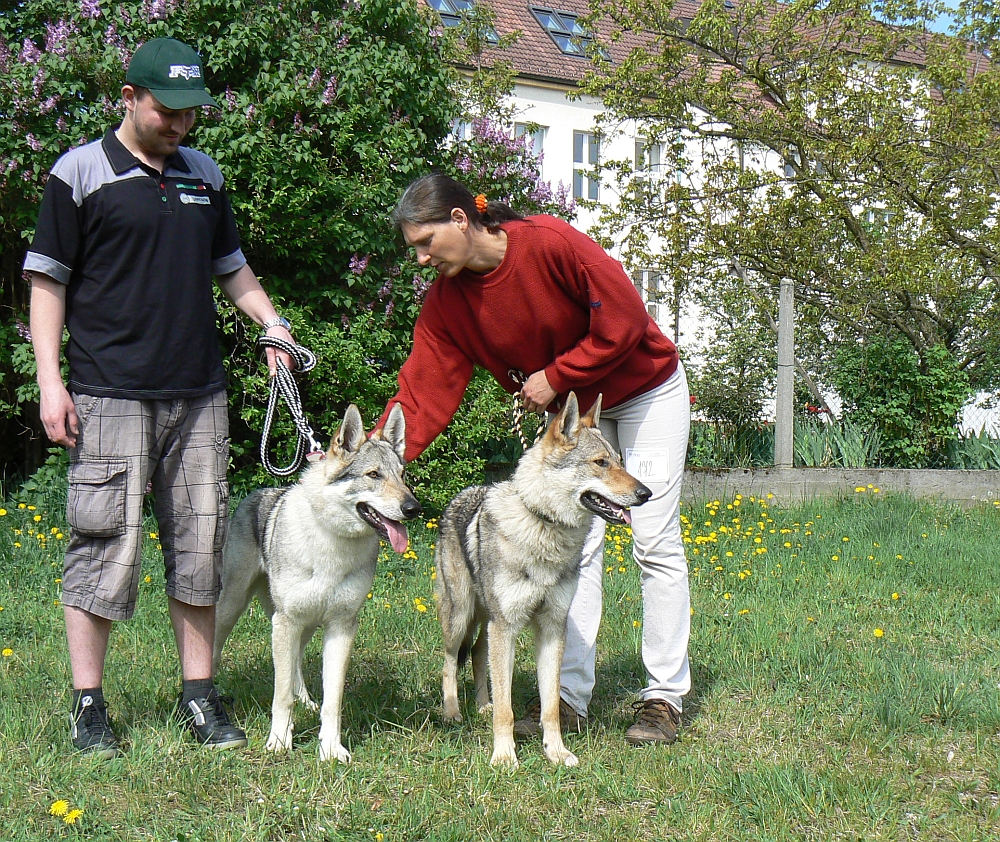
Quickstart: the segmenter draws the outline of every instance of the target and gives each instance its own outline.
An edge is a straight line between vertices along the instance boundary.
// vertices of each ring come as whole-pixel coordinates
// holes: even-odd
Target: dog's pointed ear
[[[382,440],[389,444],[400,459],[405,461],[405,419],[401,404],[395,403],[392,408],[383,427],[375,432],[371,437]]]
[[[549,430],[555,441],[563,444],[574,443],[579,436],[579,428],[581,422],[578,401],[574,391],[570,391],[568,395],[564,406],[553,420]]]
[[[591,408],[581,420],[583,426],[594,428],[599,426],[601,408],[603,393],[599,393],[595,402]]]
[[[365,433],[360,412],[355,405],[351,403],[346,412],[343,422],[330,446],[328,457],[332,458],[339,452],[351,453],[357,451],[365,440]]]

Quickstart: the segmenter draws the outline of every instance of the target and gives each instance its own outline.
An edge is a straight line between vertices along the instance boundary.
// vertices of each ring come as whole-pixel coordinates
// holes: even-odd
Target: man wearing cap
[[[246,734],[230,722],[213,682],[211,659],[223,544],[228,522],[228,424],[225,375],[217,334],[212,277],[236,306],[270,334],[291,341],[287,322],[279,316],[245,260],[220,170],[208,156],[179,145],[192,127],[198,106],[217,105],[204,86],[201,60],[195,51],[177,40],[162,38],[145,43],[133,56],[122,91],[124,121],[97,141],[67,152],[55,163],[45,188],[35,235],[23,266],[31,279],[31,330],[36,357],[42,421],[49,439],[70,449],[67,517],[71,528],[61,588],[73,680],[72,738],[77,749],[105,758],[118,754],[119,743],[110,726],[101,683],[112,621],[132,617],[140,576],[144,495],[151,483],[164,558],[169,609],[184,683],[177,713],[202,744],[215,748],[243,747]],[[60,354],[64,326],[68,329],[69,384],[62,380]],[[269,368],[274,371],[276,353],[268,348]]]

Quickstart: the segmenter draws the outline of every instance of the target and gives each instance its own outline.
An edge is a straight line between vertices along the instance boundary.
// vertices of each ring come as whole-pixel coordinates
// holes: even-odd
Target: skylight
[[[428,5],[438,13],[445,27],[456,27],[462,22],[463,15],[467,15],[474,10],[475,0],[427,0]],[[486,41],[492,44],[498,43],[499,39],[498,35],[491,27],[485,34]]]

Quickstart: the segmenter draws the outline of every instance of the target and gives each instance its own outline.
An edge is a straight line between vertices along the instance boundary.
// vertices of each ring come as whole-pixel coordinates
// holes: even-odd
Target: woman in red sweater
[[[677,736],[683,697],[691,688],[687,652],[690,624],[688,577],[679,519],[679,501],[690,420],[689,393],[675,345],[660,331],[624,270],[597,243],[562,220],[547,216],[522,217],[505,205],[486,201],[449,177],[433,173],[409,185],[391,216],[422,266],[433,266],[441,273],[428,292],[415,328],[413,350],[399,373],[399,390],[389,404],[402,404],[407,424],[407,461],[416,458],[447,426],[460,404],[476,364],[488,370],[507,391],[520,394],[527,411],[555,410],[571,389],[576,392],[583,412],[603,393],[600,427],[611,444],[623,453],[627,468],[655,493],[650,501],[633,512],[634,557],[641,569],[644,614],[642,655],[648,679],[636,705],[637,719],[625,735],[629,743],[673,742]],[[584,551],[578,590],[570,612],[561,679],[561,714],[564,730],[582,729],[595,682],[595,654],[602,599],[604,522],[597,518]],[[517,723],[521,733],[538,729],[536,718]]]

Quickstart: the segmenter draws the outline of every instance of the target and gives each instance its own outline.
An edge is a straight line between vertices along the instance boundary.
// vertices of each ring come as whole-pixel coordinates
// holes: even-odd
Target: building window
[[[514,128],[514,137],[520,138],[526,135],[530,137],[530,141],[532,154],[536,159],[541,159],[542,155],[545,136],[547,132],[547,127],[535,124],[519,123],[515,123]]]
[[[453,142],[459,142],[471,139],[472,133],[472,123],[456,118],[452,123],[450,135]]]
[[[429,6],[438,12],[444,27],[454,27],[459,25],[466,16],[473,11],[475,5],[474,0],[426,0]],[[490,26],[483,35],[488,43],[496,45],[499,41],[499,36]]]
[[[662,283],[662,275],[654,270],[644,269],[633,272],[632,279],[636,289],[646,306],[648,312],[658,324],[661,315]]]
[[[594,41],[590,32],[579,23],[577,15],[572,13],[539,6],[531,6],[530,8],[534,16],[564,54],[573,56],[586,57],[588,45]],[[603,57],[610,58],[602,48],[600,52]]]
[[[596,171],[599,160],[599,139],[596,134],[589,132],[573,131],[574,153],[573,194],[575,199],[586,199],[595,201],[599,200],[599,178]]]
[[[664,162],[663,145],[657,142],[652,142],[644,138],[637,138],[635,142],[635,172],[642,172],[659,173]]]

